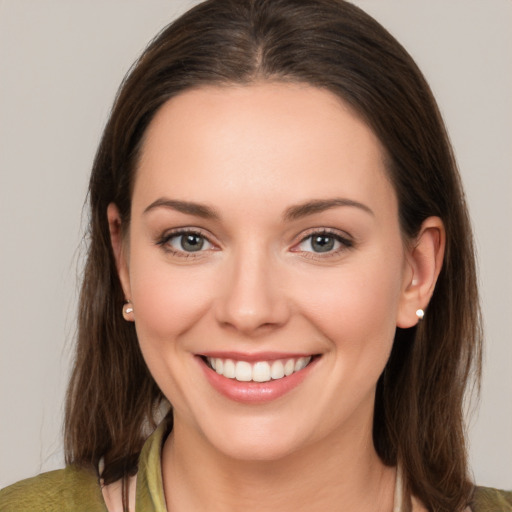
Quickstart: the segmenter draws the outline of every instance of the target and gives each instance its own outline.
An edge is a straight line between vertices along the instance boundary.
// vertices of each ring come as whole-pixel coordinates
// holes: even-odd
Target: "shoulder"
[[[512,491],[506,491],[485,487],[476,487],[471,504],[471,508],[472,512],[512,512]]]
[[[61,512],[72,510],[76,512],[107,512],[103,499],[97,476],[90,470],[70,466],[65,469],[44,473],[32,478],[26,479],[0,490],[0,512]]]

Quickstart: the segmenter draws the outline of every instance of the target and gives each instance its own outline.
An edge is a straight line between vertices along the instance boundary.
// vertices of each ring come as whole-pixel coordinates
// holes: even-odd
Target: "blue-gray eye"
[[[325,253],[335,251],[339,249],[343,245],[338,236],[326,233],[316,233],[318,234],[313,234],[305,238],[299,245],[299,249],[304,252]]]
[[[204,250],[211,249],[212,245],[205,237],[197,233],[187,232],[183,233],[178,233],[169,237],[167,244],[171,246],[174,250],[178,251],[187,252],[196,252]]]

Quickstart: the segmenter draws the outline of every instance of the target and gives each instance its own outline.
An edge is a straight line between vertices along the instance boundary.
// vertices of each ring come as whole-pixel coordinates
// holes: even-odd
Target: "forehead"
[[[383,148],[372,131],[345,103],[329,91],[307,85],[280,83],[262,83],[246,86],[210,86],[187,91],[173,98],[161,107],[147,130],[135,182],[134,203],[142,195],[146,201],[159,195],[170,194],[184,200],[200,200],[226,203],[235,194],[243,194],[250,205],[249,199],[279,199],[283,202],[297,202],[312,197],[319,198],[345,194],[354,200],[385,198],[394,202],[394,194],[385,170]]]

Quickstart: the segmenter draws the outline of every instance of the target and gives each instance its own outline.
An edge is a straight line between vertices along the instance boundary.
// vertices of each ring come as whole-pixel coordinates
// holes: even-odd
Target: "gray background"
[[[137,55],[162,26],[195,2],[182,0],[0,0],[0,486],[62,465],[61,427],[64,394],[72,349],[77,298],[77,276],[81,269],[82,236],[86,220],[82,210],[91,163],[118,84]],[[508,0],[360,0],[355,2],[373,15],[399,39],[418,62],[434,90],[448,126],[465,183],[478,246],[487,343],[485,372],[479,414],[473,414],[469,429],[470,453],[475,479],[480,484],[512,488],[512,346],[509,324],[512,313],[512,170],[512,67],[512,2]]]

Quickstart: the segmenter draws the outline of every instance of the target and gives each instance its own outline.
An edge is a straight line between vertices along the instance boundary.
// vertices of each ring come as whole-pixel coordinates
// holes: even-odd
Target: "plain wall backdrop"
[[[72,352],[77,295],[86,213],[82,213],[91,163],[116,90],[123,76],[151,38],[171,20],[197,1],[179,0],[0,0],[0,488],[20,479],[63,466],[61,431],[64,396]],[[480,409],[469,424],[470,453],[475,479],[479,484],[512,489],[512,342],[509,325],[512,314],[512,69],[512,2],[508,0],[359,0],[354,2],[378,19],[411,52],[433,88],[448,127],[465,184],[479,252],[481,290],[486,328],[486,360]]]

